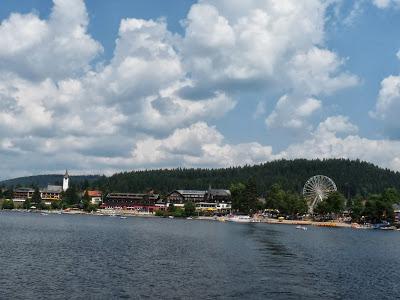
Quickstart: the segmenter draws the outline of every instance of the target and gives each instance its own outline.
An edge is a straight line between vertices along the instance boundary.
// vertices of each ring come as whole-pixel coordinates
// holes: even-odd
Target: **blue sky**
[[[5,162],[0,177],[5,178],[22,175],[60,172],[66,168],[76,173],[111,173],[122,170],[167,167],[218,167],[260,163],[276,159],[341,157],[366,160],[394,170],[400,170],[400,122],[397,116],[400,112],[400,36],[400,2],[396,0],[311,0],[307,1],[281,0],[242,1],[234,0],[153,0],[149,1],[43,0],[10,1],[3,0],[0,9],[0,49],[0,156]]]

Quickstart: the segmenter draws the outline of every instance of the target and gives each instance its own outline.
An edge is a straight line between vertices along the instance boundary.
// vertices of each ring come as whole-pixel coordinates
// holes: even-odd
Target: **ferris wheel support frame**
[[[309,213],[312,214],[317,204],[323,201],[327,198],[330,193],[337,191],[336,185],[332,179],[326,176],[322,175],[315,175],[307,180],[303,188],[303,196],[307,201],[309,208]]]

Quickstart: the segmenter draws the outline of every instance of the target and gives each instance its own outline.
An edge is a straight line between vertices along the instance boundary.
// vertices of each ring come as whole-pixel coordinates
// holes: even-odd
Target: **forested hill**
[[[11,187],[24,186],[22,187],[37,186],[42,188],[47,186],[48,184],[53,185],[62,185],[63,175],[50,174],[48,175],[40,175],[24,177],[17,178],[6,180],[0,182],[0,186]],[[97,175],[80,175],[78,176],[70,176],[70,180],[74,185],[80,186],[87,180],[90,185],[92,183],[101,177]]]
[[[107,178],[103,177],[97,181],[96,186],[106,191],[135,192],[141,192],[152,189],[162,193],[166,193],[175,189],[207,189],[210,184],[214,188],[228,188],[233,183],[241,182],[246,183],[249,178],[255,177],[259,194],[265,194],[273,183],[280,183],[285,190],[300,192],[307,179],[318,174],[329,176],[335,181],[339,190],[346,196],[351,196],[358,193],[363,195],[382,192],[385,188],[394,187],[400,190],[400,173],[378,167],[370,163],[343,159],[312,160],[299,159],[295,160],[284,160],[274,161],[259,165],[218,169],[183,169],[138,171],[119,173]]]

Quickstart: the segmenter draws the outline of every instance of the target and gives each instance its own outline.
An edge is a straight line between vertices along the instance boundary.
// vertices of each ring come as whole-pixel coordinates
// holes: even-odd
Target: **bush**
[[[93,210],[93,212],[97,211],[98,207],[97,205],[92,204],[88,204],[88,205],[84,207],[84,211],[88,212],[92,212]]]
[[[51,204],[51,209],[52,209],[56,210],[61,208],[61,202],[59,201],[53,201]]]
[[[155,215],[155,216],[164,217],[166,216],[166,212],[165,212],[162,210],[156,210]]]
[[[184,209],[186,217],[187,216],[191,216],[195,215],[196,209],[196,207],[194,203],[192,202],[188,202],[184,204]]]
[[[173,203],[170,203],[167,210],[169,210],[167,211],[171,213],[175,212],[176,208]]]
[[[184,210],[180,208],[176,208],[174,212],[171,214],[175,217],[185,217],[185,212]]]
[[[37,209],[42,210],[48,210],[50,209],[50,205],[45,204],[45,202],[41,201],[43,202],[38,203],[36,206]]]
[[[23,208],[26,209],[30,209],[31,205],[31,201],[28,199],[26,199],[23,204]]]
[[[7,200],[7,199],[3,201],[2,205],[2,209],[14,209],[14,202],[11,200]]]

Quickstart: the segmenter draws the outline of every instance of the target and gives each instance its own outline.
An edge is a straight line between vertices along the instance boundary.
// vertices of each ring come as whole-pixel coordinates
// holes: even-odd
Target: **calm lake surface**
[[[292,225],[240,224],[187,220],[148,218],[136,218],[120,219],[116,217],[59,215],[44,216],[32,213],[0,212],[0,254],[0,299],[110,299],[121,298],[144,299],[369,299],[400,299],[400,232],[388,232],[369,230],[333,229],[309,227],[307,231],[297,230]]]

